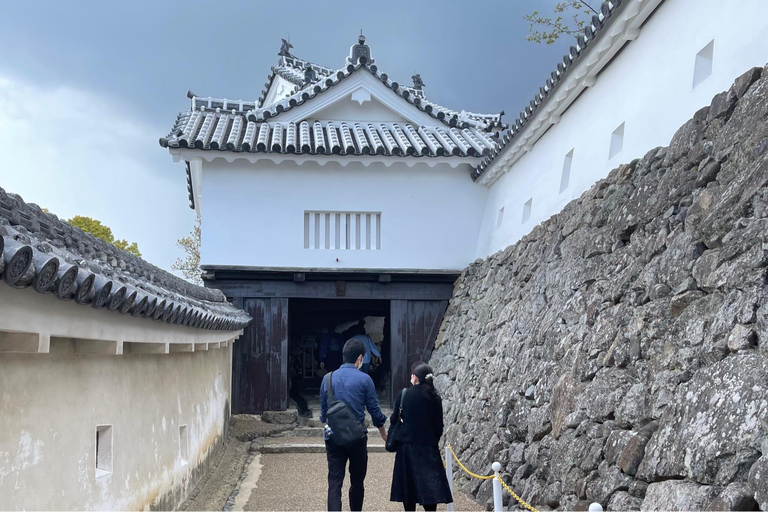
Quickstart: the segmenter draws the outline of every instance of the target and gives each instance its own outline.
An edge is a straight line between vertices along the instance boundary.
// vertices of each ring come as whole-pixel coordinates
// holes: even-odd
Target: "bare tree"
[[[525,20],[530,23],[529,31],[526,40],[538,43],[552,44],[564,35],[575,36],[580,33],[591,16],[598,13],[590,4],[590,2],[583,0],[566,0],[555,5],[551,16],[547,16],[536,10],[524,16]]]

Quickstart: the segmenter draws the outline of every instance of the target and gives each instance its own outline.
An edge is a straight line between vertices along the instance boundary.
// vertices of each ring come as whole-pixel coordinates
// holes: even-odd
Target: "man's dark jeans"
[[[367,450],[367,436],[360,440],[345,447],[340,447],[329,441],[326,441],[326,450],[328,465],[328,495],[327,506],[329,511],[340,511],[342,505],[341,496],[347,461],[349,460],[350,485],[349,496],[350,511],[362,511],[364,496],[364,480],[366,476],[368,459]]]

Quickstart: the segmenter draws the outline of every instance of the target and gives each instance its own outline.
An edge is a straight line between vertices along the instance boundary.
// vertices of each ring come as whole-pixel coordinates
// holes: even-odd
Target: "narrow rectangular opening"
[[[366,248],[367,250],[371,250],[371,243],[372,239],[371,234],[372,223],[371,214],[366,214]]]
[[[713,68],[713,60],[714,40],[712,40],[696,54],[695,60],[693,80],[692,88],[696,87],[710,76],[711,76]]]
[[[337,250],[341,248],[341,219],[342,215],[337,213],[338,214],[334,214],[335,232],[334,246]]]
[[[497,228],[502,226],[503,222],[504,212],[504,207],[503,207],[499,209],[497,219]]]
[[[573,157],[574,149],[571,149],[566,155],[564,159],[563,167],[561,176],[560,189],[559,188],[560,193],[564,192],[569,186],[571,169],[572,161]]]
[[[355,247],[356,251],[361,249],[361,214],[355,214],[355,234],[356,240]]]
[[[324,248],[329,249],[331,246],[331,217],[329,212],[324,215],[325,231],[325,239]]]
[[[112,425],[100,425],[96,427],[96,454],[95,458],[96,462],[96,477],[102,477],[110,475],[113,470],[113,444]]]
[[[189,456],[189,443],[187,425],[179,425],[179,438],[180,458],[183,465],[188,464]]]
[[[169,343],[169,353],[190,352],[194,351],[195,344],[191,343]]]
[[[39,348],[40,336],[41,335],[34,333],[4,332],[0,332],[0,352],[37,353]]]
[[[304,248],[309,250],[310,244],[310,214],[305,212],[304,217]]]
[[[620,153],[623,148],[623,144],[625,123],[623,121],[612,133],[611,138],[609,154],[609,160],[615,156]]]
[[[164,343],[146,342],[124,342],[123,347],[123,352],[125,355],[132,354],[164,354],[169,353],[169,344]]]
[[[347,250],[351,249],[351,214],[347,213],[345,216],[346,221],[345,228],[345,249]]]
[[[532,204],[532,198],[530,198],[524,205],[523,209],[522,222],[523,224],[529,220],[531,216]]]
[[[321,227],[320,218],[320,214],[316,213],[313,214],[314,220],[314,248],[319,250],[320,246],[320,225]]]

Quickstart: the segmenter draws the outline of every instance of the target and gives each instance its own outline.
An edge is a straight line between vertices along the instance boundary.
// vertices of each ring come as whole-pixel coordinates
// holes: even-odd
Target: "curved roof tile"
[[[422,126],[418,127],[405,123],[372,123],[348,125],[342,122],[338,127],[332,122],[319,121],[295,123],[260,122],[248,120],[246,131],[235,134],[235,125],[245,123],[245,118],[241,115],[231,122],[232,114],[208,112],[197,116],[180,115],[175,127],[177,132],[182,132],[182,136],[170,136],[159,141],[163,147],[258,153],[357,155],[377,154],[387,156],[435,157],[449,155],[468,157],[488,155],[499,146],[493,134],[477,130]],[[215,144],[209,133],[218,133],[218,124],[224,124],[221,137],[228,139],[227,145]],[[206,116],[204,122],[200,121],[202,115]]]
[[[26,204],[20,196],[7,193],[0,187],[0,277],[10,286],[16,288],[33,287],[38,293],[52,293],[59,299],[110,311],[202,329],[217,330],[240,330],[250,322],[248,315],[230,305],[221,291],[196,286],[77,228],[32,204]]]

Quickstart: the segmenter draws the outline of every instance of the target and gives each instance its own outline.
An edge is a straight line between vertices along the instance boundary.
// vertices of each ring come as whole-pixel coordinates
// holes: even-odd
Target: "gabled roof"
[[[580,57],[585,54],[587,50],[596,38],[603,33],[619,8],[630,0],[610,0],[602,3],[598,14],[594,15],[581,34],[577,35],[575,45],[570,47],[569,51],[557,65],[539,91],[514,121],[507,132],[500,139],[499,147],[483,160],[472,173],[472,179],[477,180],[495,161],[505,150],[508,145],[516,140],[516,135],[521,132],[536,115],[543,104],[559,90],[557,86],[565,77],[568,71],[581,61]]]
[[[17,195],[7,193],[0,187],[0,277],[13,288],[33,288],[41,294],[53,294],[56,298],[107,311],[200,329],[229,331],[243,329],[250,321],[250,317],[228,303],[220,291],[193,285],[63,221],[33,204],[27,204]]]
[[[335,70],[300,59],[290,53],[291,44],[283,40],[278,65],[273,67],[259,99],[255,101],[246,101],[196,97],[190,90],[191,110],[180,113],[169,135],[159,140],[162,147],[190,147],[228,151],[333,154],[347,155],[374,154],[393,156],[473,156],[488,155],[496,146],[495,135],[507,126],[501,122],[502,114],[482,114],[448,109],[426,99],[420,77],[415,74],[413,87],[404,86],[379,72],[362,35],[358,43],[352,46],[346,66]],[[389,89],[406,105],[428,115],[446,128],[429,127],[398,123],[323,123],[301,128],[307,123],[280,122],[281,114],[312,101],[358,73],[369,73]],[[289,93],[265,104],[277,77],[294,85]],[[292,144],[288,141],[292,136],[300,139]],[[307,133],[308,140],[300,140]]]

